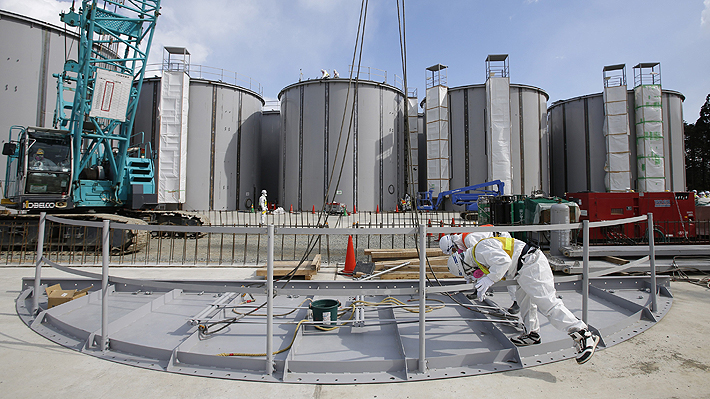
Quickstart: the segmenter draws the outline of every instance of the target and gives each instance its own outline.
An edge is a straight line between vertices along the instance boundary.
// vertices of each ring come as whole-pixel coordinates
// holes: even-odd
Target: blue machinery
[[[499,180],[492,181],[471,186],[440,192],[437,197],[435,203],[433,200],[433,188],[426,192],[419,192],[417,200],[417,209],[420,210],[434,211],[439,210],[445,198],[451,196],[451,202],[455,205],[463,205],[466,211],[471,212],[479,211],[477,201],[479,197],[484,195],[493,196],[502,196],[504,193],[504,183]],[[495,186],[494,190],[485,188]]]
[[[13,126],[10,131],[10,139],[3,149],[3,154],[8,155],[7,182],[3,204],[21,209],[45,209],[83,207],[128,207],[139,209],[146,203],[157,203],[151,147],[133,134],[133,126],[155,26],[160,8],[160,0],[103,1],[105,8],[99,8],[96,1],[84,0],[79,10],[61,14],[61,20],[68,25],[79,28],[78,60],[66,60],[63,71],[56,75],[58,92],[53,129]],[[18,135],[13,141],[13,132]]]

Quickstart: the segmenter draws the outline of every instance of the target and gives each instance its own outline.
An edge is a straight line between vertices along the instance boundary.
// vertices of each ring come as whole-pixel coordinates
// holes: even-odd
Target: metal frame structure
[[[425,69],[431,73],[425,76],[425,85],[426,89],[437,86],[448,86],[448,79],[447,70],[448,66],[440,64],[436,64]]]
[[[268,235],[267,281],[164,281],[121,278],[109,275],[109,245],[104,245],[102,274],[79,271],[48,261],[42,254],[42,233],[39,237],[35,278],[23,280],[23,290],[17,301],[17,313],[30,328],[53,341],[83,353],[135,366],[184,374],[243,380],[303,383],[360,383],[410,381],[471,375],[519,369],[574,357],[576,351],[566,333],[555,330],[549,323],[542,323],[543,344],[516,348],[509,339],[519,333],[518,322],[502,312],[497,295],[505,292],[507,281],[494,286],[494,295],[481,303],[473,303],[463,294],[472,288],[453,279],[434,284],[426,282],[426,251],[420,251],[419,280],[393,281],[275,281],[273,275],[274,236],[278,234],[414,234],[424,248],[427,233],[462,232],[463,228],[434,228],[334,229],[263,228],[142,226],[103,222],[83,222],[42,215],[39,231],[47,220],[101,227],[105,244],[111,228],[174,231],[206,231],[215,232],[255,230]],[[650,277],[605,277],[589,271],[589,242],[584,242],[584,275],[556,278],[556,289],[568,306],[601,335],[600,349],[623,341],[650,328],[668,312],[672,303],[668,279],[656,280],[652,237],[649,247]],[[304,302],[325,297],[352,302],[352,316],[329,325],[311,318]],[[100,283],[101,289],[47,310],[40,293],[42,285],[60,282],[68,288]],[[647,216],[619,221],[560,225],[513,227],[478,227],[477,231],[584,229],[588,238],[589,228],[645,220]],[[83,278],[79,279],[42,279],[41,270],[43,263]],[[209,334],[201,326],[225,326]],[[288,313],[274,315],[275,309],[291,309]],[[387,296],[401,301],[383,304]],[[242,300],[247,295],[261,307]],[[648,225],[654,225],[649,213]]]
[[[491,54],[493,55],[488,55],[485,61],[486,63],[486,81],[492,77],[500,77],[505,78],[509,77],[509,67],[508,54]]]
[[[634,87],[645,85],[661,85],[661,67],[659,62],[652,62],[650,63],[640,63],[633,67],[634,71]]]
[[[189,51],[184,47],[177,47],[165,46],[164,48],[163,63],[161,69],[163,71],[170,71],[185,72],[189,74],[191,64]]]
[[[626,86],[626,64],[617,64],[615,65],[609,65],[603,67],[603,77],[604,87]]]

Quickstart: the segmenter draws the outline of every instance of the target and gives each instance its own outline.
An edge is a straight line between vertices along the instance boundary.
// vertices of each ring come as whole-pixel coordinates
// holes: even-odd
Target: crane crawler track
[[[76,251],[89,251],[101,249],[101,228],[82,226],[77,226],[54,223],[50,221],[46,226],[44,239],[45,245],[57,250]],[[0,249],[7,251],[13,251],[25,246],[37,246],[38,229],[40,216],[35,214],[0,215]],[[148,237],[148,231],[132,230],[115,230],[110,233],[109,241],[112,254],[116,255],[133,253],[141,251],[147,245]],[[119,223],[142,225],[148,224],[145,220],[114,214],[102,213],[56,214],[56,216],[69,219],[88,221],[97,221],[108,220]]]

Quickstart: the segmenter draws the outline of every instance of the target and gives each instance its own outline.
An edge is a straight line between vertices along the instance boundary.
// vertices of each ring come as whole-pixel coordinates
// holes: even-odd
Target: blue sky
[[[405,0],[409,88],[416,87],[422,98],[425,84],[425,68],[436,63],[448,65],[449,87],[483,83],[485,78],[485,59],[488,54],[509,54],[511,82],[539,87],[550,95],[550,102],[602,91],[602,68],[606,65],[626,63],[629,87],[633,86],[633,66],[641,62],[661,62],[662,87],[685,94],[684,119],[692,123],[697,119],[699,110],[710,90],[710,0],[669,0],[591,1],[557,0],[441,1]],[[187,47],[192,54],[192,63],[236,71],[261,83],[266,100],[275,100],[280,90],[299,79],[302,72],[304,79],[320,77],[320,69],[337,70],[345,77],[352,59],[361,1],[352,0],[213,0],[209,1],[163,0],[150,63],[162,61],[162,45]],[[389,83],[395,74],[402,76],[396,5],[396,1],[372,0],[368,7],[362,65],[387,71]],[[71,1],[49,0],[0,0],[0,8],[56,23],[59,10],[68,9]]]

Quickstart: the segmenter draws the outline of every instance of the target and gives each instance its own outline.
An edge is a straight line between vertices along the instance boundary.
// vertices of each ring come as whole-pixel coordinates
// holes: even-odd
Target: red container
[[[654,192],[652,193],[639,193],[639,215],[644,215],[649,213],[653,214],[655,228],[657,236],[661,234],[668,240],[683,238],[696,237],[695,223],[687,223],[696,221],[696,211],[694,194],[685,192]],[[646,223],[640,223],[641,228],[646,229]]]
[[[695,224],[687,222],[695,222],[695,201],[692,193],[682,192],[632,193],[568,193],[565,199],[576,202],[579,206],[581,213],[581,220],[588,220],[592,222],[633,217],[653,213],[657,241],[663,242],[681,238],[696,237]],[[647,222],[590,229],[590,240],[614,242],[622,244],[626,243],[631,244],[635,240],[645,237],[647,232]]]
[[[638,193],[567,193],[566,200],[575,202],[579,205],[581,214],[580,220],[588,220],[591,222],[606,220],[613,220],[633,217],[638,215]],[[592,228],[590,231],[590,240],[610,240],[615,241],[636,238],[638,234],[635,229],[633,224],[620,225],[602,228]]]

